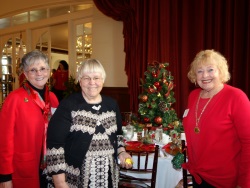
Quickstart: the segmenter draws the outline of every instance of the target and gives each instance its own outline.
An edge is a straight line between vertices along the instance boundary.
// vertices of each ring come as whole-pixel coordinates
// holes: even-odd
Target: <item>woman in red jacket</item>
[[[49,120],[58,105],[58,101],[54,93],[50,92],[48,87],[46,84],[50,75],[50,70],[47,56],[41,52],[36,50],[26,54],[22,59],[22,68],[26,77],[27,81],[22,87],[10,93],[7,97],[2,107],[0,114],[0,183],[0,187],[9,188],[33,188],[46,187],[46,185],[40,185],[39,168],[41,172],[45,168],[46,154],[46,133]]]
[[[244,92],[237,88],[225,84],[230,78],[226,59],[219,53],[212,50],[206,50],[198,53],[191,65],[188,77],[192,83],[196,83],[199,87],[190,93],[188,100],[188,105],[183,116],[183,123],[187,141],[188,151],[188,162],[182,167],[188,169],[194,178],[194,188],[210,188],[214,187],[221,188],[235,188],[237,187],[246,188],[250,187],[250,109],[250,103],[248,98]]]

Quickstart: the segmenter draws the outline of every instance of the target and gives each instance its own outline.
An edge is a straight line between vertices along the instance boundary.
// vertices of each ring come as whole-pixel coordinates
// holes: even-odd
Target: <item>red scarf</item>
[[[38,107],[40,107],[42,111],[45,125],[45,129],[43,139],[43,149],[42,151],[41,166],[40,166],[43,170],[46,166],[46,144],[47,132],[48,124],[52,114],[51,113],[51,107],[49,95],[49,89],[47,85],[45,87],[45,98],[44,96],[45,102],[42,98],[37,91],[36,91],[27,83],[25,83],[24,86],[24,88],[28,93],[31,97],[34,103],[38,105]]]

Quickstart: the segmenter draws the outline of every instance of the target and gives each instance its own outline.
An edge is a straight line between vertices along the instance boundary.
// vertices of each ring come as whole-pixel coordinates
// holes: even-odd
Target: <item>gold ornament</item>
[[[176,128],[179,124],[179,121],[174,121],[173,124]]]
[[[143,102],[147,102],[148,98],[148,96],[146,95],[142,95],[141,98],[142,103]]]

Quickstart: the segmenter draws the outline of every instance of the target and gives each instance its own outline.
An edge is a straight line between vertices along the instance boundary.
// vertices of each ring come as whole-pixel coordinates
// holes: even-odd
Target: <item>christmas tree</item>
[[[172,106],[176,101],[174,97],[174,90],[173,92],[174,86],[173,77],[168,69],[169,63],[161,63],[155,62],[148,65],[147,70],[144,74],[145,74],[145,79],[141,80],[143,89],[143,92],[139,96],[139,107],[138,112],[140,116],[141,121],[145,124],[153,125],[151,127],[162,127],[165,133],[169,135],[179,133],[183,131],[182,123],[178,118],[176,112]]]

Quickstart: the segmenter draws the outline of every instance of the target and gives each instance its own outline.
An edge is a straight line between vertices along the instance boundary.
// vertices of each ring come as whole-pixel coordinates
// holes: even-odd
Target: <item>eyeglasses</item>
[[[95,83],[99,83],[103,80],[102,79],[101,77],[92,77],[94,78],[87,77],[83,77],[80,79],[82,79],[84,83],[88,83],[91,82],[92,79]]]
[[[38,70],[33,68],[33,69],[26,71],[28,72],[32,75],[34,75],[38,73],[38,71],[43,74],[46,73],[48,73],[46,72],[50,69],[43,67]]]

